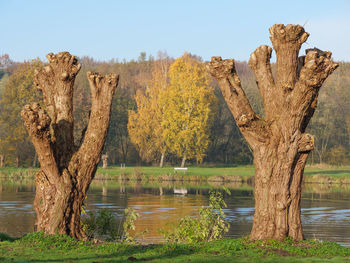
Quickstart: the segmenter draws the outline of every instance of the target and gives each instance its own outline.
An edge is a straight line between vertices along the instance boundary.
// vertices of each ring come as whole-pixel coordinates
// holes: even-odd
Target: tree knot
[[[331,57],[332,53],[328,51],[323,51],[317,48],[316,48],[306,50],[306,55],[302,62],[303,62],[303,66],[300,71],[299,81],[310,87],[318,88],[321,87],[324,81],[339,65],[339,64],[332,61]]]
[[[249,114],[245,115],[247,114],[243,114],[238,118],[236,119],[236,123],[238,127],[246,127],[250,126],[251,122],[255,119],[255,117]]]
[[[38,103],[34,103],[31,105],[25,105],[21,113],[22,119],[24,120],[27,130],[32,134],[37,137],[41,137],[45,134],[48,134],[49,126],[51,122],[51,120],[45,110],[41,109],[40,105]]]
[[[298,148],[298,152],[302,153],[303,152],[309,152],[314,149],[314,136],[308,133],[303,133],[299,141]]]
[[[283,203],[284,202],[279,201],[277,203],[277,210],[281,211],[286,209],[287,206]]]
[[[259,64],[265,65],[270,63],[271,56],[272,52],[272,48],[266,45],[260,45],[251,55],[249,61],[249,66],[253,69],[257,69]]]
[[[212,57],[211,61],[207,63],[206,67],[212,76],[219,80],[222,79],[226,78],[234,73],[235,73],[235,66],[234,59],[228,59],[224,60],[219,56],[216,56]]]
[[[269,29],[271,42],[272,42],[275,49],[276,50],[277,50],[282,47],[281,44],[292,43],[298,43],[298,47],[300,48],[300,47],[307,39],[309,35],[309,33],[305,32],[304,28],[302,26],[298,25],[293,25],[289,24],[285,26],[282,24],[275,24]]]

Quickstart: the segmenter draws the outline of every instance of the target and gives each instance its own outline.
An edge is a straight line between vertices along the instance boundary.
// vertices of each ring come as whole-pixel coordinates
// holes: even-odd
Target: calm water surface
[[[210,188],[220,188],[217,186],[175,185],[171,183],[160,185],[122,184],[112,181],[95,181],[91,186],[87,196],[86,210],[93,211],[103,208],[109,209],[121,217],[125,208],[130,207],[134,208],[140,215],[136,222],[136,232],[141,232],[147,229],[142,242],[149,243],[165,242],[158,233],[158,229],[168,229],[171,224],[175,224],[183,217],[187,215],[196,215],[200,207],[208,205],[208,193]],[[332,188],[322,185],[305,185],[303,190],[302,207],[302,219],[304,231],[306,238],[314,238],[336,242],[350,247],[350,188]],[[3,179],[0,183],[0,232],[5,232],[12,236],[20,236],[33,230],[35,215],[32,204],[34,199],[35,189],[33,181],[26,181],[8,182]],[[227,219],[230,223],[230,230],[225,236],[232,237],[241,237],[249,234],[251,229],[254,210],[253,190],[251,186],[245,185],[228,185],[231,191],[231,196],[225,195],[225,200],[228,206],[224,211],[227,215]]]

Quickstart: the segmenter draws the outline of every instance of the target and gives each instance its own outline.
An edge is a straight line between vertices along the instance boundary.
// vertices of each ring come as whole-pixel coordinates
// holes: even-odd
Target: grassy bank
[[[255,171],[255,166],[238,166],[236,167],[188,167],[188,170],[185,172],[179,171],[174,173],[174,167],[165,167],[161,168],[157,167],[128,167],[124,168],[116,167],[110,167],[106,169],[98,168],[97,174],[113,176],[118,176],[122,175],[133,176],[137,175],[150,176],[173,175],[188,177],[199,176],[202,178],[207,178],[215,176],[227,176],[238,175],[241,177],[250,177],[254,175]]]
[[[20,239],[14,241],[0,234],[0,240],[10,240],[0,242],[0,261],[7,262],[120,262],[141,261],[164,262],[348,262],[350,259],[350,248],[343,247],[331,242],[321,242],[312,240],[300,242],[295,242],[288,240],[281,242],[273,241],[269,241],[249,243],[246,239],[242,238],[238,239],[223,239],[218,241],[198,244],[194,245],[178,245],[174,244],[154,245],[128,245],[117,243],[109,243],[95,244],[92,242],[80,242],[65,236],[49,236],[39,233],[33,233],[27,235]]]
[[[92,242],[83,242],[77,241],[66,236],[47,236],[40,233],[31,233],[15,241],[11,240],[0,242],[0,261],[7,262],[118,262],[141,261],[164,262],[346,262],[350,260],[350,248],[343,247],[331,242],[322,242],[310,240],[296,243],[290,240],[282,241],[284,242],[270,241],[249,243],[245,238],[233,239],[224,239],[217,241],[192,245],[177,245],[173,244],[155,245],[128,245],[117,243],[109,243],[95,244]],[[10,239],[0,235],[0,240]]]
[[[174,172],[174,167],[166,167],[162,168],[156,167],[128,167],[124,168],[116,167],[110,167],[106,169],[99,168],[97,172],[97,178],[104,179],[140,180],[145,181],[192,181],[215,182],[232,182],[236,181],[249,182],[253,180],[255,172],[255,167],[251,165],[247,166],[242,166],[222,168],[220,167],[188,167],[187,173],[181,172]],[[350,184],[350,167],[322,167],[322,168],[308,166],[305,170],[304,182],[309,183],[319,183]]]
[[[147,166],[139,167],[131,167],[121,168],[117,166],[113,166],[106,169],[99,168],[97,171],[96,179],[111,179],[139,181],[165,181],[220,182],[250,182],[254,179],[255,167],[251,165],[247,166],[227,167],[189,167],[186,172],[179,171],[175,172],[173,167],[165,167],[163,168]],[[350,184],[350,167],[306,167],[304,181],[308,183],[321,183],[346,184]],[[12,168],[0,168],[0,176],[13,177],[17,177],[21,178],[26,177],[33,177],[38,169]]]

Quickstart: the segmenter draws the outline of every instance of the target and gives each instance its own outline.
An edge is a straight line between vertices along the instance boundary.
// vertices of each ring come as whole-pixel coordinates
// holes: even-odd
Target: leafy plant
[[[123,225],[123,235],[120,237],[124,238],[121,240],[128,243],[133,243],[134,241],[134,240],[130,235],[129,231],[131,230],[135,230],[135,222],[139,215],[134,209],[130,208],[126,208],[124,211],[124,217],[125,219]]]
[[[181,219],[179,223],[173,230],[168,232],[163,230],[159,230],[167,240],[172,243],[196,243],[206,241],[211,241],[216,240],[222,238],[223,234],[229,230],[229,223],[224,220],[226,216],[223,210],[227,206],[224,200],[221,192],[210,190],[209,205],[208,207],[202,207],[199,211],[199,217],[194,218],[187,216]],[[229,194],[230,194],[229,189],[224,189]]]
[[[86,216],[82,219],[82,227],[86,234],[90,238],[95,238],[103,239],[109,241],[119,241],[129,243],[133,243],[134,241],[129,232],[131,230],[135,230],[135,220],[140,216],[134,209],[130,208],[126,208],[124,211],[124,215],[121,221],[117,220],[116,216],[108,209],[102,209],[96,212],[88,212]]]

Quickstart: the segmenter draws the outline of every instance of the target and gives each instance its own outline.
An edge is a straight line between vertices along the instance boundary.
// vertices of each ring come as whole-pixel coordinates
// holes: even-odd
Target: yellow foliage
[[[13,73],[7,79],[1,88],[0,111],[0,153],[5,154],[7,160],[14,160],[16,156],[20,158],[29,155],[34,155],[34,151],[20,116],[20,112],[25,104],[31,104],[32,102],[41,100],[41,93],[33,83],[34,71],[43,64],[38,60],[33,60],[33,61],[20,64]]]
[[[189,159],[195,158],[198,161],[202,161],[210,142],[210,128],[213,122],[213,116],[217,100],[213,90],[209,85],[209,77],[205,68],[205,65],[190,55],[185,53],[182,57],[177,59],[170,67],[169,74],[170,82],[169,87],[161,92],[160,97],[160,104],[164,105],[162,122],[161,124],[163,131],[163,137],[169,151],[175,154],[179,157],[185,157]]]
[[[129,114],[128,129],[131,141],[138,148],[140,156],[143,160],[149,162],[154,160],[166,152],[166,146],[163,140],[163,131],[161,125],[163,114],[163,106],[159,104],[159,93],[167,88],[168,79],[169,59],[166,58],[155,61],[154,70],[153,68],[151,86],[147,88],[145,92],[138,90],[135,97],[137,107],[137,111],[130,111]]]

